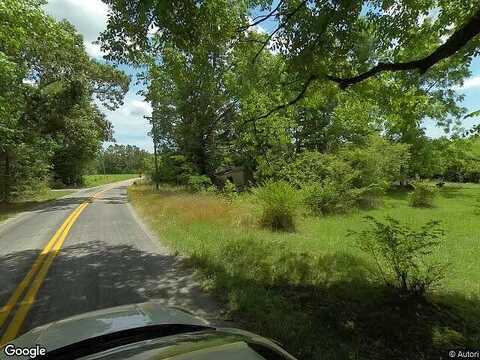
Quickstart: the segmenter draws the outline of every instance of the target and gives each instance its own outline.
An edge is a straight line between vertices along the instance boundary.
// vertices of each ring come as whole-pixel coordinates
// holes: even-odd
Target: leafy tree
[[[117,174],[140,173],[146,172],[150,155],[147,151],[131,145],[124,145],[114,144],[105,149],[100,151],[97,156],[96,171],[99,173]]]
[[[41,7],[45,1],[31,0],[5,0],[0,5],[0,66],[2,70],[0,76],[0,112],[1,118],[0,135],[2,139],[0,150],[2,189],[1,198],[8,201],[12,193],[16,194],[28,183],[43,181],[52,168],[63,182],[70,184],[79,182],[79,174],[85,169],[85,164],[98,149],[102,141],[111,137],[112,132],[111,125],[101,114],[93,103],[95,97],[107,107],[114,108],[121,104],[122,98],[128,88],[129,80],[124,74],[108,65],[100,64],[90,59],[85,51],[82,38],[67,21],[58,22],[44,13]],[[35,159],[29,158],[37,154]]]
[[[259,170],[260,177],[282,177],[282,169],[275,165],[287,159],[299,159],[304,151],[335,155],[358,171],[355,188],[363,189],[396,179],[403,181],[417,176],[430,177],[449,172],[459,174],[461,167],[475,168],[475,162],[452,145],[448,146],[455,155],[448,155],[426,136],[421,124],[425,118],[430,118],[446,129],[460,122],[466,110],[458,105],[463,98],[451,88],[468,76],[471,59],[478,51],[478,3],[474,1],[453,1],[393,2],[385,0],[344,1],[258,0],[232,2],[224,0],[156,2],[105,0],[112,10],[108,27],[101,37],[103,49],[110,52],[110,59],[135,64],[147,64],[148,98],[153,104],[152,122],[161,151],[184,156],[197,173],[212,176],[219,165],[240,165]],[[388,175],[384,176],[374,166],[384,160],[379,154],[386,151],[373,135],[380,133],[386,138],[385,144],[395,149]],[[278,27],[269,34],[257,33],[254,27],[274,18]],[[253,8],[264,10],[264,15],[251,17]],[[444,157],[458,160],[435,162],[436,157]]]
[[[433,140],[432,145],[435,150],[435,158],[431,160],[438,165],[434,176],[448,181],[469,182],[480,182],[480,142],[478,137],[471,138],[460,138],[448,139],[444,138]]]

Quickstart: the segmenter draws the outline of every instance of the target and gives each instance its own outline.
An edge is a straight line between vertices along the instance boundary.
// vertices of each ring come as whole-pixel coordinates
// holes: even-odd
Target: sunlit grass
[[[84,176],[84,187],[93,187],[107,184],[111,183],[130,179],[135,178],[139,176],[138,174],[107,174],[105,175],[88,175]]]
[[[190,194],[174,188],[164,189],[158,193],[149,192],[150,188],[146,187],[133,189],[129,192],[135,202],[157,226],[172,233],[171,239],[166,239],[175,247],[194,249],[196,238],[214,239],[221,242],[248,233],[250,236],[284,242],[290,248],[298,252],[306,251],[312,254],[319,254],[343,252],[365,257],[355,246],[353,239],[347,236],[348,230],[357,230],[365,226],[364,216],[369,215],[380,218],[390,216],[413,226],[420,226],[431,220],[439,220],[446,233],[441,247],[436,255],[437,259],[449,264],[449,271],[444,283],[444,289],[480,295],[480,262],[477,257],[480,252],[480,216],[474,210],[480,195],[480,185],[463,183],[460,187],[445,187],[436,198],[434,208],[419,209],[409,207],[406,193],[395,192],[386,197],[382,208],[366,211],[356,211],[351,214],[321,217],[305,217],[300,218],[298,231],[294,233],[274,233],[255,226],[260,210],[247,196],[231,202],[206,194]],[[186,245],[183,234],[193,232],[197,235]],[[170,224],[181,224],[180,229]]]
[[[413,353],[427,341],[433,349],[452,344],[451,336],[465,344],[480,342],[479,334],[480,320],[478,299],[480,295],[480,237],[477,201],[480,196],[480,186],[475,184],[449,185],[439,191],[433,208],[421,209],[408,207],[408,193],[402,191],[392,192],[386,196],[382,207],[374,210],[357,210],[350,214],[321,217],[301,216],[295,233],[281,233],[264,230],[257,224],[262,211],[251,195],[243,195],[231,201],[210,194],[192,194],[177,188],[164,188],[157,193],[148,185],[130,187],[129,195],[135,207],[173,251],[190,256],[193,265],[204,274],[206,287],[221,299],[232,317],[246,328],[280,340],[299,358],[313,359],[318,351],[326,352],[329,358],[344,358],[357,355],[378,344],[380,353],[389,358]],[[432,296],[438,304],[456,305],[453,313],[464,318],[463,323],[446,319],[435,311],[402,309],[383,300],[383,289],[371,276],[372,262],[355,245],[354,239],[346,235],[351,230],[358,230],[366,226],[365,215],[381,218],[390,216],[414,226],[420,226],[431,220],[439,220],[446,233],[442,245],[435,255],[436,259],[449,265],[445,280]],[[396,340],[405,332],[413,333]],[[339,345],[344,347],[339,353],[335,350]],[[422,317],[423,325],[416,324]]]

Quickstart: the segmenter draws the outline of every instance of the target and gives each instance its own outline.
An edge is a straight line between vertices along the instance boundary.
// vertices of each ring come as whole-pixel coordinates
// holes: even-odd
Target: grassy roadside
[[[73,192],[68,190],[60,190],[58,191],[48,190],[40,194],[35,195],[27,199],[22,199],[14,202],[8,203],[0,203],[0,222],[20,212],[29,210],[34,208],[38,206],[49,202],[69,194]]]
[[[211,195],[191,194],[172,188],[165,188],[156,193],[149,185],[130,187],[129,196],[134,206],[171,249],[190,257],[192,265],[204,275],[205,288],[223,301],[231,317],[245,328],[280,341],[295,355],[302,359],[317,359],[320,353],[324,359],[400,359],[435,358],[446,349],[457,346],[474,347],[480,345],[480,264],[478,260],[480,241],[477,225],[480,217],[475,210],[476,199],[480,196],[480,187],[476,185],[448,187],[442,191],[434,209],[412,209],[407,206],[407,193],[397,192],[387,196],[381,209],[357,212],[349,215],[302,219],[297,232],[292,234],[273,233],[260,229],[255,225],[259,210],[248,194],[230,202]],[[352,240],[345,236],[349,229],[358,229],[364,226],[363,217],[368,214],[377,217],[389,215],[412,224],[422,224],[431,219],[441,220],[447,233],[444,244],[436,255],[441,260],[449,263],[449,270],[443,286],[434,293],[430,303],[410,305],[402,303],[371,276],[372,263],[352,245]]]
[[[135,178],[139,176],[138,174],[107,174],[105,175],[88,175],[84,176],[84,187],[93,187],[107,184],[116,182],[130,179]]]

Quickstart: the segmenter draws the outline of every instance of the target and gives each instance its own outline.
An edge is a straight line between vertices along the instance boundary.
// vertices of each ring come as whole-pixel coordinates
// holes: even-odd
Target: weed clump
[[[433,207],[435,197],[437,193],[437,189],[433,186],[421,181],[413,183],[414,188],[413,192],[409,196],[409,204],[411,207],[424,208],[429,207]]]
[[[192,192],[196,192],[207,191],[212,185],[210,178],[204,175],[192,175],[187,178],[187,183],[189,187]]]
[[[254,194],[262,206],[263,210],[260,221],[261,225],[274,231],[294,231],[296,227],[295,221],[297,214],[298,207],[301,201],[299,194],[290,184],[284,181],[268,181],[263,186],[254,190]]]
[[[438,221],[430,221],[418,229],[413,229],[390,217],[386,217],[384,223],[372,217],[366,217],[370,224],[369,228],[360,232],[350,232],[357,237],[359,248],[373,258],[379,276],[387,286],[397,289],[403,295],[423,298],[427,291],[440,282],[445,276],[445,265],[432,262],[430,258],[434,251],[440,244],[444,231],[440,229]]]

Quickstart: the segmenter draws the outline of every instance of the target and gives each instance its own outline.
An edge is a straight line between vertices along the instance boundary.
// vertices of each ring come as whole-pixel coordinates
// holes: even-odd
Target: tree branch
[[[328,79],[337,83],[343,89],[372,77],[381,72],[392,71],[419,70],[421,74],[425,73],[435,64],[453,55],[466,45],[467,43],[480,33],[480,7],[475,14],[462,26],[458,30],[454,32],[446,42],[429,55],[423,58],[407,62],[387,63],[380,63],[368,71],[356,76],[347,78],[343,78],[327,75]]]
[[[276,7],[269,13],[265,15],[258,16],[253,19],[254,22],[240,29],[241,33],[242,32],[261,23],[265,21],[271,17],[275,15],[278,10],[285,1],[286,0],[280,0]]]
[[[295,104],[296,103],[303,99],[309,87],[312,82],[318,79],[319,78],[315,75],[311,75],[304,84],[301,90],[297,95],[297,96],[286,103],[277,106],[266,113],[258,117],[252,118],[248,120],[243,124],[245,124],[268,117],[274,113],[279,111],[280,110]]]
[[[265,118],[280,110],[295,104],[303,98],[312,82],[324,78],[337,83],[343,89],[372,77],[379,73],[387,71],[395,71],[418,70],[422,74],[429,70],[435,64],[455,54],[471,40],[480,33],[480,7],[473,16],[462,26],[454,32],[446,42],[429,55],[423,58],[408,62],[398,63],[380,63],[368,71],[357,76],[348,78],[344,78],[328,75],[321,76],[311,75],[307,80],[298,95],[293,99],[286,103],[277,106],[264,114],[244,122],[246,123]],[[260,51],[267,45],[265,44]],[[298,7],[295,12],[299,9]]]
[[[297,12],[305,5],[308,0],[303,0],[293,11],[285,15],[285,19],[278,26],[267,38],[264,42],[262,46],[255,55],[251,63],[255,63],[256,60],[261,53],[269,43],[275,34],[282,29]]]

